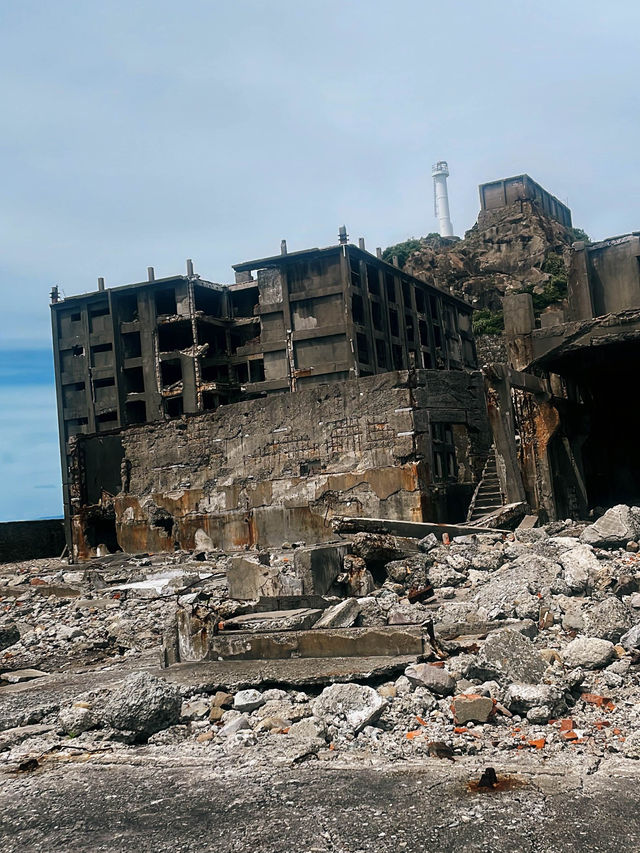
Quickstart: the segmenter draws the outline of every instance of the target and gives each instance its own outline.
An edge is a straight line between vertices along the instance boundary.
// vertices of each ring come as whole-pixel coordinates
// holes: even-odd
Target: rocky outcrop
[[[421,248],[409,255],[404,270],[430,283],[471,299],[476,307],[496,311],[501,309],[502,299],[507,292],[520,290],[531,284],[540,293],[553,276],[542,269],[551,254],[561,256],[572,242],[572,233],[559,223],[548,217],[534,204],[528,201],[519,202],[497,210],[481,212],[477,222],[459,242],[444,241],[439,238],[424,238]]]

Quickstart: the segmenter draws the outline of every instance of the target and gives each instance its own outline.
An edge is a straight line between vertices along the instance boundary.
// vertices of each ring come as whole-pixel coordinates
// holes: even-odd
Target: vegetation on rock
[[[485,308],[474,311],[472,320],[473,332],[475,336],[486,335],[499,335],[503,333],[504,329],[504,318],[503,311],[492,311],[488,308]]]

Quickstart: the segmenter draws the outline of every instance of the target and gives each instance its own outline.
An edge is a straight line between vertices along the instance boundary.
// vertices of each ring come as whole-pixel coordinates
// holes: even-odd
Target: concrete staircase
[[[471,502],[467,516],[467,522],[472,524],[477,522],[485,516],[501,508],[504,504],[503,496],[501,491],[496,464],[495,449],[493,446],[487,459],[480,482],[477,487]]]

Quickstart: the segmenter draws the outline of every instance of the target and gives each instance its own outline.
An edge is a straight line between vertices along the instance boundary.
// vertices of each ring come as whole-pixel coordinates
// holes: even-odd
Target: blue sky
[[[597,239],[639,228],[640,72],[640,4],[627,0],[506,1],[352,0],[105,0],[7,0],[0,4],[0,156],[4,168],[0,194],[0,477],[13,488],[0,499],[0,519],[41,516],[60,512],[59,467],[49,353],[49,289],[55,283],[68,295],[94,289],[99,275],[113,286],[144,279],[151,264],[159,277],[182,271],[189,256],[203,277],[229,282],[232,263],[277,252],[284,237],[292,250],[335,242],[337,227],[345,221],[353,238],[364,235],[370,248],[434,231],[430,165],[440,157],[449,160],[453,227],[460,235],[476,221],[479,182],[525,171],[572,207],[575,222]]]

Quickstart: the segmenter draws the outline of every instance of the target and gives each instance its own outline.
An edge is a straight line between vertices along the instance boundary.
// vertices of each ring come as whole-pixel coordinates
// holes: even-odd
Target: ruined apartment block
[[[151,550],[193,546],[198,533],[217,547],[239,547],[289,538],[321,540],[329,535],[328,521],[337,508],[392,518],[451,520],[463,517],[490,443],[471,327],[470,305],[399,270],[341,235],[341,243],[327,248],[280,254],[234,266],[236,284],[224,285],[203,281],[188,264],[187,275],[154,280],[151,267],[147,281],[59,300],[53,293],[52,313],[67,540],[76,558],[94,554],[97,547]]]

